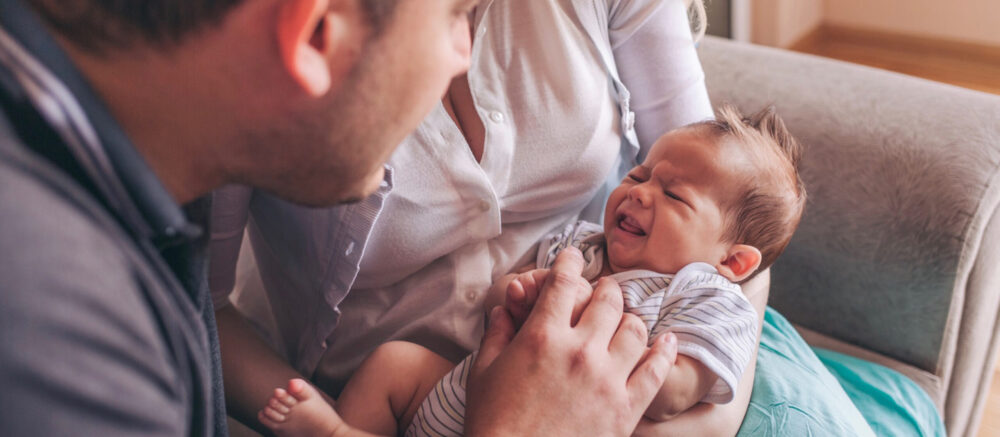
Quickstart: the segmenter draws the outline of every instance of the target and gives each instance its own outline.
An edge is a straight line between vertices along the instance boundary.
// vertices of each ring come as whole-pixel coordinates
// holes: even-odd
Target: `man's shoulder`
[[[53,435],[75,430],[81,435],[107,435],[135,425],[147,429],[180,431],[185,423],[177,374],[168,365],[170,352],[145,293],[147,284],[136,257],[128,255],[134,245],[87,192],[58,170],[7,137],[0,139],[0,187],[0,322],[7,340],[0,342],[0,380],[5,388],[0,395],[0,404],[18,406],[0,411],[0,430],[16,434],[34,427],[38,435]],[[39,411],[62,411],[58,417],[39,423]],[[137,421],[125,427],[116,417],[134,417]]]
[[[99,223],[93,213],[98,204],[81,189],[73,190],[68,177],[62,176],[53,168],[42,163],[40,158],[34,159],[28,154],[10,155],[11,150],[5,147],[0,154],[0,202],[0,246],[5,248],[0,254],[0,259],[8,261],[30,257],[32,262],[46,262],[38,257],[61,259],[65,262],[109,264],[122,261],[107,226]]]
[[[0,277],[3,283],[3,291],[0,295],[0,313],[16,308],[27,313],[37,312],[41,319],[47,318],[52,306],[79,305],[72,314],[79,314],[88,309],[100,309],[107,317],[117,312],[125,315],[134,312],[141,317],[125,324],[135,327],[143,324],[148,308],[141,295],[143,284],[134,258],[127,255],[134,245],[106,214],[101,216],[101,205],[79,186],[74,187],[71,179],[30,153],[12,153],[8,143],[0,151],[0,224]],[[150,325],[140,329],[148,331]]]

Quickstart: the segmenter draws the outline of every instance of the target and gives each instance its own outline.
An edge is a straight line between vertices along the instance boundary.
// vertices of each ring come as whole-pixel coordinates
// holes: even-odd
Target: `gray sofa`
[[[746,112],[774,103],[791,130],[805,144],[803,174],[810,196],[801,226],[785,254],[773,268],[770,304],[797,325],[807,342],[884,364],[905,373],[928,392],[942,413],[950,436],[973,436],[979,424],[998,352],[1000,293],[1000,97],[861,66],[795,53],[706,37],[699,49],[713,103],[732,102]]]

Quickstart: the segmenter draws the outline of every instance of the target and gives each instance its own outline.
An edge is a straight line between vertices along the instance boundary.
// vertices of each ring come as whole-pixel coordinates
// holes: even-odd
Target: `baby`
[[[559,252],[572,245],[583,252],[586,263],[583,274],[590,282],[606,276],[616,280],[622,288],[626,310],[639,316],[650,330],[650,342],[662,333],[672,332],[678,339],[678,355],[666,381],[645,414],[650,420],[665,421],[700,402],[725,403],[732,401],[741,375],[755,354],[758,316],[738,285],[772,264],[789,242],[804,209],[805,191],[797,171],[800,149],[771,107],[745,119],[733,107],[725,106],[716,120],[695,123],[672,131],[659,138],[642,164],[633,168],[608,199],[603,226],[585,222],[576,223],[541,241],[534,272],[528,267],[519,270],[541,280]],[[336,405],[342,421],[315,389],[299,378],[289,382],[287,389],[279,388],[257,417],[279,436],[333,436],[352,427],[384,435],[463,435],[466,380],[475,352],[456,367],[436,354],[411,343],[391,342],[379,347],[363,364],[348,383]],[[496,282],[490,296],[506,296],[508,307],[530,307],[535,294],[514,278],[516,273]]]

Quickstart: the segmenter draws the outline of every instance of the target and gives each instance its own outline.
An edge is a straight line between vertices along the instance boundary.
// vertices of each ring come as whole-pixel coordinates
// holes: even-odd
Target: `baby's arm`
[[[718,379],[718,376],[699,361],[686,355],[678,354],[677,359],[666,380],[645,413],[645,417],[654,421],[666,421],[694,406],[705,396]]]
[[[743,295],[740,287],[696,263],[679,270],[671,284],[677,287],[668,290],[660,310],[661,317],[652,328],[653,333],[672,332],[679,336],[680,344],[676,362],[645,416],[655,421],[664,421],[689,409],[702,401],[717,404],[732,402],[740,377],[753,357],[757,340],[757,314],[753,306]]]

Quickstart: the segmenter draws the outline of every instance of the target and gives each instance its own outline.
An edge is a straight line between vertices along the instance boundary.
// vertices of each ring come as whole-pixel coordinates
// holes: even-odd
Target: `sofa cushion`
[[[785,318],[772,308],[768,307],[765,313],[753,391],[748,409],[738,436],[874,436],[872,429],[833,375],[822,364],[813,351]]]
[[[815,353],[826,367],[838,380],[856,407],[862,414],[877,436],[946,436],[944,424],[936,407],[926,392],[906,376],[885,366],[840,353],[820,348],[814,348]]]

